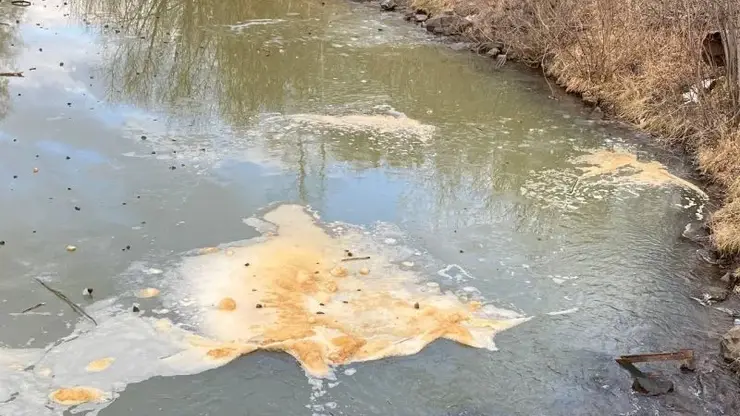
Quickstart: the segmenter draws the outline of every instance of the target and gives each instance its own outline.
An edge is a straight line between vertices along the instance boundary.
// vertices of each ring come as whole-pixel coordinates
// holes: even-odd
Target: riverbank
[[[616,119],[628,121],[666,144],[679,145],[692,155],[695,167],[722,203],[709,219],[712,245],[729,264],[737,264],[736,257],[740,250],[740,131],[733,120],[740,104],[733,102],[724,67],[714,65],[702,56],[702,42],[705,36],[717,27],[719,15],[737,11],[703,0],[685,2],[666,0],[659,3],[640,1],[624,4],[610,0],[543,2],[525,1],[402,0],[381,2],[406,13],[409,20],[425,25],[430,32],[455,37],[475,43],[477,51],[497,59],[501,63],[513,59],[541,69],[546,76],[568,92],[579,95],[587,105]]]

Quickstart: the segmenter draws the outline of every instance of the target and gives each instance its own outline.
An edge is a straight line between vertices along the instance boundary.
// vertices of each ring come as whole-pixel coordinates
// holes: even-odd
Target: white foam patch
[[[132,264],[132,270],[162,290],[153,312],[170,316],[171,320],[146,317],[115,304],[116,298],[98,302],[86,309],[99,323],[80,321],[72,334],[43,349],[0,349],[0,414],[18,416],[62,415],[72,402],[80,402],[73,410],[95,415],[111,403],[127,386],[157,376],[191,375],[223,365],[239,356],[262,348],[290,352],[305,366],[313,391],[310,405],[332,410],[335,403],[323,400],[328,380],[335,381],[335,376],[321,365],[335,366],[392,356],[414,354],[436,339],[446,338],[477,347],[496,350],[492,335],[528,320],[519,313],[476,302],[465,303],[451,293],[442,293],[435,282],[424,282],[418,272],[398,268],[398,261],[414,251],[400,245],[388,246],[382,242],[386,235],[369,235],[361,228],[346,224],[333,226],[331,235],[300,207],[284,205],[249,223],[274,230],[250,240],[189,253],[181,263],[159,267],[156,273],[141,263]],[[313,290],[295,292],[269,286],[274,283],[290,286],[308,284],[312,275],[284,274],[282,267],[299,264],[306,249],[336,261],[324,266],[332,271],[315,282],[333,284],[322,299]],[[272,271],[288,280],[251,280],[251,270]],[[234,298],[235,306],[228,311],[214,306],[225,294]],[[349,256],[343,247],[350,247],[355,257],[371,256],[370,260],[338,261]],[[476,287],[458,288],[462,293],[479,295]],[[256,264],[246,267],[243,255],[263,254],[251,257]],[[251,300],[253,282],[260,296]],[[264,268],[272,255],[275,269]],[[353,375],[355,368],[345,368],[344,375]],[[280,307],[280,296],[291,296]],[[285,313],[286,320],[270,320]],[[312,256],[309,263],[312,271],[316,265]]]

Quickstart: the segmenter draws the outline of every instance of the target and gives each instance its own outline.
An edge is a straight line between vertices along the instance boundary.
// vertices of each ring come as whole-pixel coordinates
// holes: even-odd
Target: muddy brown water
[[[102,319],[125,315],[133,302],[139,302],[146,316],[165,316],[197,333],[197,316],[179,313],[167,296],[177,283],[170,278],[185,254],[199,248],[241,241],[259,235],[243,219],[263,214],[266,207],[285,202],[308,206],[327,224],[362,227],[381,244],[392,244],[407,267],[445,290],[533,318],[496,336],[497,351],[464,347],[450,341],[436,341],[415,355],[359,363],[337,368],[333,379],[309,378],[289,354],[257,351],[217,368],[180,375],[152,370],[135,382],[119,379],[114,400],[96,407],[66,409],[47,402],[46,393],[16,369],[0,368],[0,416],[80,411],[109,416],[135,414],[190,415],[705,415],[738,414],[737,384],[717,358],[717,338],[732,322],[726,314],[692,300],[718,272],[696,258],[696,246],[680,237],[684,226],[706,215],[705,199],[678,180],[657,184],[582,178],[576,160],[592,151],[615,148],[664,164],[673,175],[689,178],[685,159],[649,146],[633,133],[595,120],[570,98],[549,99],[550,91],[538,76],[514,67],[495,72],[488,60],[441,46],[422,31],[370,6],[337,0],[270,1],[90,0],[82,1],[35,1],[27,8],[0,3],[0,69],[24,71],[25,78],[2,78],[0,89],[0,255],[0,346],[15,353],[52,346],[52,352],[71,344],[68,335],[90,331],[91,348],[50,359],[61,376],[81,359],[98,360],[91,346],[113,347],[31,278],[39,276]],[[630,379],[612,360],[616,355],[694,347],[699,358],[699,372],[684,375],[669,365],[655,367],[676,382],[676,393],[650,399],[630,392]],[[129,353],[129,370],[157,358],[135,334],[109,334],[122,354]],[[145,287],[161,288],[162,296],[137,300],[134,293]],[[27,314],[17,313],[42,301],[46,305]],[[94,287],[93,300],[81,296],[84,287]]]

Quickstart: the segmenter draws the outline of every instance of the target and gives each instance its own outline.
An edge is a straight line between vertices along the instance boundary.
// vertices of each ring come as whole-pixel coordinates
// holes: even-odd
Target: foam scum
[[[208,356],[220,358],[258,349],[284,351],[295,357],[311,375],[325,376],[332,366],[416,353],[436,339],[447,338],[468,346],[493,349],[492,337],[495,333],[520,323],[527,318],[494,319],[483,314],[479,302],[464,303],[452,295],[424,290],[417,276],[392,264],[370,245],[364,247],[362,256],[371,258],[349,262],[346,237],[329,235],[301,206],[283,205],[266,214],[265,219],[277,227],[277,231],[250,245],[222,250],[201,250],[199,255],[185,261],[181,271],[184,278],[192,284],[193,292],[204,311],[203,330],[207,337],[233,345],[225,350],[219,347],[208,352]]]

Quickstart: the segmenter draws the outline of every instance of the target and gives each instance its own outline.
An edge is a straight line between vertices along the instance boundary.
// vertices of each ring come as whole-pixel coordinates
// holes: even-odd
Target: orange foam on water
[[[526,318],[490,319],[479,313],[480,305],[476,302],[467,304],[452,295],[423,291],[416,276],[387,262],[379,252],[362,252],[371,260],[341,261],[347,255],[342,238],[331,236],[316,224],[311,216],[298,206],[283,205],[268,213],[264,219],[278,226],[277,234],[251,245],[216,251],[210,249],[184,263],[183,274],[194,284],[193,292],[205,310],[203,330],[210,339],[232,344],[229,348],[215,347],[207,355],[214,358],[229,357],[258,349],[284,351],[297,358],[309,373],[320,376],[328,374],[331,366],[415,353],[438,338],[450,339],[469,346],[493,348],[492,338],[495,333],[523,322]]]

